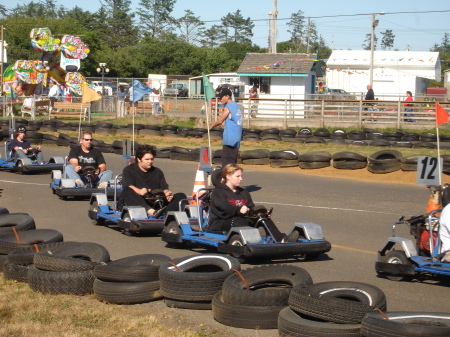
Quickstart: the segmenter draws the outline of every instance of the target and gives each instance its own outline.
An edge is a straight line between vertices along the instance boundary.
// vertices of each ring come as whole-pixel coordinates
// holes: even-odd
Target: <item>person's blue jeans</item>
[[[158,115],[159,102],[155,102],[151,103],[153,104],[153,113],[154,115]]]
[[[405,121],[406,122],[416,122],[416,120],[411,118],[406,118]],[[414,117],[414,114],[409,113],[405,113],[404,116],[404,117]],[[411,112],[414,110],[412,109],[409,108],[405,109],[405,112]]]
[[[13,156],[15,159],[26,158],[34,159],[35,158],[31,158],[20,149],[18,149]],[[44,157],[42,151],[39,151],[37,154],[37,163],[43,163],[44,161]]]
[[[79,179],[81,180],[86,184],[89,182],[87,178],[83,175],[76,172],[75,170],[75,166],[68,164],[65,169],[65,174],[67,178],[77,180],[75,179]],[[105,170],[99,174],[97,178],[93,183],[98,184],[112,180],[113,174],[113,172],[109,170]]]

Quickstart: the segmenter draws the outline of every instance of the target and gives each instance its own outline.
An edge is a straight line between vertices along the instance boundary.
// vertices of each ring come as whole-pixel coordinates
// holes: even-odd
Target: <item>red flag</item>
[[[437,128],[439,124],[442,124],[450,121],[450,118],[448,112],[443,108],[442,108],[438,102],[435,102],[436,116],[436,126]]]

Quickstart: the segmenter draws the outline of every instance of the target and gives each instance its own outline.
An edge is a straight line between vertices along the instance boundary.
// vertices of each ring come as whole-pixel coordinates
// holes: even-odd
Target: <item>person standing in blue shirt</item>
[[[242,113],[238,104],[232,100],[232,92],[227,88],[223,88],[219,94],[220,101],[224,106],[224,110],[217,121],[211,125],[210,129],[220,125],[225,121],[225,126],[223,134],[222,165],[223,168],[228,164],[236,164],[242,136]]]

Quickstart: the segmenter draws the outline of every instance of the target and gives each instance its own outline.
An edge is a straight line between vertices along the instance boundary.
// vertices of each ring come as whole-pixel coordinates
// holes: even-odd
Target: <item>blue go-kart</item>
[[[212,192],[213,188],[206,188],[198,191],[196,201],[197,205],[187,205],[185,211],[175,212],[168,212],[164,225],[164,230],[162,234],[162,240],[172,247],[182,247],[189,244],[215,249],[219,252],[229,254],[243,261],[252,258],[268,258],[301,256],[307,259],[314,259],[331,250],[331,244],[325,239],[321,226],[314,223],[296,223],[287,237],[290,242],[276,242],[273,238],[269,227],[266,223],[269,213],[265,208],[254,210],[251,215],[256,223],[255,227],[233,227],[227,232],[212,232],[207,230],[208,218],[208,197],[198,198],[198,194],[207,191],[206,195]],[[186,216],[190,213],[198,215],[198,220],[195,224]]]
[[[164,228],[165,218],[163,215],[159,216],[153,216],[147,215],[145,208],[138,206],[120,206],[118,200],[118,192],[114,193],[114,201],[112,206],[110,206],[105,193],[93,193],[90,200],[90,207],[88,215],[94,225],[103,225],[109,222],[116,224],[120,227],[125,235],[146,234],[160,234]],[[165,196],[163,190],[154,190],[145,197],[150,200],[156,210],[163,208]],[[114,186],[121,186],[121,175],[118,175],[115,180]],[[197,222],[197,217],[191,216],[187,219],[193,224]],[[185,202],[180,202],[179,209],[183,209]]]
[[[21,174],[24,173],[45,173],[54,170],[62,169],[65,160],[61,157],[55,156],[50,158],[48,162],[40,163],[37,162],[37,150],[33,148],[28,150],[28,158],[11,158],[11,152],[8,148],[10,141],[6,141],[4,145],[4,151],[5,155],[3,159],[0,153],[0,169],[7,169]]]
[[[440,251],[439,228],[439,218],[437,215],[441,210],[434,210],[427,215],[414,217],[405,221],[403,217],[393,224],[393,234],[380,247],[375,265],[376,272],[379,275],[395,281],[399,281],[407,279],[422,279],[443,277],[450,280],[450,263],[439,261],[443,257]],[[410,233],[416,238],[415,243],[411,240],[406,238],[396,237],[395,232],[396,226],[400,224],[405,224],[410,227]],[[426,235],[425,244],[424,243],[424,234]]]

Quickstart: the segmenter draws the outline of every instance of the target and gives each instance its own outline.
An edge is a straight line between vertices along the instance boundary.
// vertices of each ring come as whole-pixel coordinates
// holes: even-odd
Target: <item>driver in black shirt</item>
[[[123,171],[123,181],[122,179],[123,189],[121,195],[126,206],[140,206],[145,208],[148,215],[154,216],[156,218],[170,211],[175,211],[179,210],[179,202],[183,199],[188,199],[184,193],[172,194],[166,181],[163,173],[159,168],[152,166],[156,155],[155,147],[148,145],[139,145],[136,150],[136,162],[125,167]],[[157,190],[162,190],[165,196],[164,207],[159,209],[155,209],[147,197],[148,194]]]
[[[98,149],[93,148],[92,144],[93,138],[91,132],[83,132],[80,141],[80,146],[74,147],[70,150],[68,158],[69,163],[65,169],[66,176],[70,179],[74,179],[77,186],[84,187],[88,180],[82,173],[82,169],[88,166],[93,166],[96,170],[96,177],[93,183],[97,185],[98,188],[105,188],[110,180],[112,179],[113,173],[112,171],[106,169],[106,163],[102,154]]]

